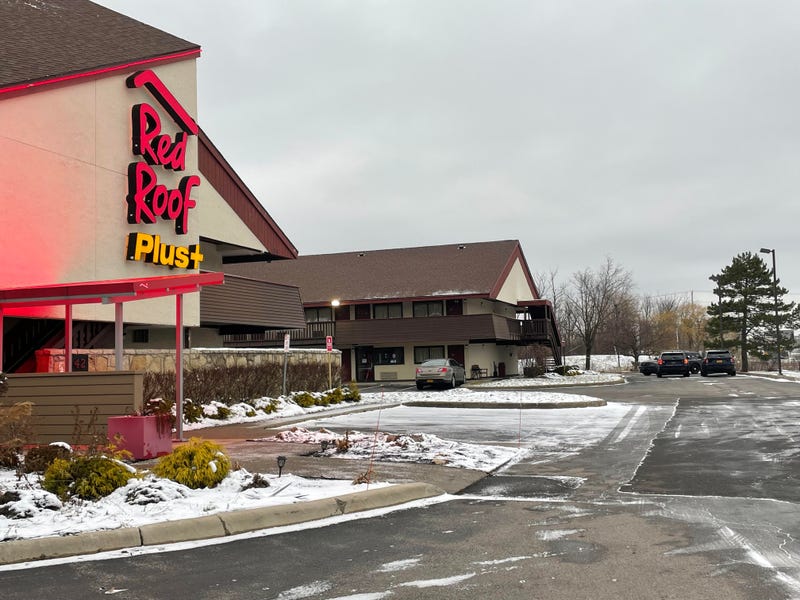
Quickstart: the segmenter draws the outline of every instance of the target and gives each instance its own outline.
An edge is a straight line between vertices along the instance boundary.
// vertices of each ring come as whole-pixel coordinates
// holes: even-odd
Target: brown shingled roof
[[[0,89],[76,74],[189,51],[200,51],[199,46],[86,0],[0,0]]]
[[[299,286],[304,304],[328,304],[333,298],[345,302],[438,297],[495,297],[516,259],[520,259],[528,276],[529,270],[518,240],[486,242],[302,256],[293,261],[231,265],[231,272],[250,277]],[[539,297],[533,282],[529,280],[534,296]]]

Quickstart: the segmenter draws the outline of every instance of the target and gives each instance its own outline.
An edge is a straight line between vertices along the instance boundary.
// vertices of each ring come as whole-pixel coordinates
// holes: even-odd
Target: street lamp
[[[336,311],[340,305],[340,299],[331,299],[331,321],[330,336],[326,338],[326,349],[328,357],[328,376],[329,384],[328,388],[332,390],[332,374],[331,357],[336,326],[335,322],[336,318]]]
[[[772,255],[772,268],[773,284],[774,300],[776,336],[777,356],[778,373],[782,375],[781,355],[780,332],[778,296],[776,269],[776,260],[775,249],[761,248],[759,252]]]

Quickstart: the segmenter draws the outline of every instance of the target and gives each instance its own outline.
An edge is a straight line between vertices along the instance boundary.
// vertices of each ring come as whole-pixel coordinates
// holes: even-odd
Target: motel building
[[[201,47],[85,0],[62,2],[28,2],[0,0],[0,201],[0,306],[2,369],[6,373],[94,370],[80,350],[113,349],[110,369],[121,368],[123,350],[222,346],[226,335],[306,326],[298,288],[228,273],[230,265],[246,262],[293,260],[299,253],[203,130],[197,107],[197,61],[202,59]],[[44,350],[57,349],[61,363]]]

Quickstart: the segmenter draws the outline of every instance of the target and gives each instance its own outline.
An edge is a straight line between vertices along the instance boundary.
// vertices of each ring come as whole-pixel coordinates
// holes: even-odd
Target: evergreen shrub
[[[88,456],[75,456],[69,459],[57,458],[45,470],[42,486],[45,490],[54,494],[63,500],[75,497],[86,500],[97,500],[107,496],[117,489],[126,485],[131,478],[139,477],[137,473],[118,461],[101,455],[92,455]]]
[[[171,454],[161,457],[153,468],[153,473],[160,477],[169,479],[193,489],[204,488],[212,488],[219,484],[229,473],[231,466],[230,460],[219,445],[210,441],[192,438],[186,444],[178,446]]]

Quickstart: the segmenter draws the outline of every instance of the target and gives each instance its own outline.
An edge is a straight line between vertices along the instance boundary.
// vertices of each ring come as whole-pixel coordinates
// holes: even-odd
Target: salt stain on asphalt
[[[570,529],[568,530],[543,530],[536,533],[537,538],[543,541],[549,541],[558,540],[568,536],[583,532],[585,530],[579,529]]]
[[[298,586],[282,592],[277,596],[277,600],[301,600],[307,598],[329,591],[332,586],[329,581],[316,581],[309,584]]]
[[[386,573],[406,570],[414,567],[418,565],[422,559],[422,556],[385,563],[378,568],[376,572]]]
[[[457,584],[472,578],[478,573],[473,572],[460,575],[456,575],[451,577],[435,579],[414,581],[398,584],[398,587],[414,587],[418,588],[443,587]]]

